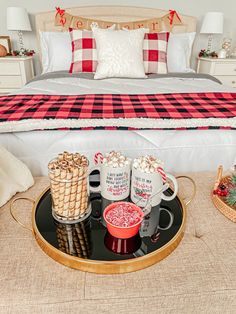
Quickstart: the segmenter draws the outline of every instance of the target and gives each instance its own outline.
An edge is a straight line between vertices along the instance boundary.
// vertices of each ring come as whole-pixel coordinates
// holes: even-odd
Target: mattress
[[[166,170],[172,172],[215,171],[220,163],[227,169],[232,166],[236,153],[236,130],[114,130],[110,131],[106,130],[39,130],[36,131],[0,133],[0,143],[28,166],[34,175],[47,175],[47,163],[57,154],[65,150],[73,152],[78,151],[88,156],[92,166],[94,154],[99,151],[103,153],[112,150],[118,150],[133,158],[145,154],[153,154],[164,160]],[[70,77],[66,74],[53,73],[48,76],[43,76],[27,85],[15,94],[48,94],[52,95],[102,94],[106,93],[119,94],[127,93],[132,94],[140,93],[149,94],[183,93],[218,92],[235,92],[232,88],[221,85],[208,77],[204,77],[188,75],[182,76],[157,76],[151,77],[147,80],[110,79],[96,82],[91,76],[74,76]]]

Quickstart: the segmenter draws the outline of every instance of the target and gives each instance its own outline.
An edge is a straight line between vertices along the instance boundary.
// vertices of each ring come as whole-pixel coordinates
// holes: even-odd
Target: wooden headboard
[[[169,13],[168,11],[157,9],[140,7],[124,6],[84,6],[80,7],[68,8],[64,10],[72,15],[94,19],[110,21],[115,22],[126,22],[130,21],[143,20],[153,18],[158,18],[163,16]],[[36,23],[36,32],[38,41],[39,55],[41,60],[41,48],[39,42],[39,31],[63,31],[63,28],[60,26],[55,26],[54,22],[56,10],[48,12],[40,13],[35,15]],[[195,32],[196,30],[197,19],[195,17],[183,15],[179,11],[178,13],[180,16],[182,21],[182,25],[174,26],[172,32],[176,33],[191,32]]]
[[[88,6],[84,7],[79,7],[64,9],[70,14],[88,18],[93,19],[105,20],[113,22],[126,22],[131,21],[148,19],[161,17],[168,14],[168,11],[156,9],[139,7],[121,6]],[[54,11],[36,14],[36,32],[43,31],[63,31],[62,27],[54,25],[54,19],[56,11],[55,9]],[[172,32],[196,32],[196,18],[194,17],[183,15],[180,14],[183,25],[174,27]]]

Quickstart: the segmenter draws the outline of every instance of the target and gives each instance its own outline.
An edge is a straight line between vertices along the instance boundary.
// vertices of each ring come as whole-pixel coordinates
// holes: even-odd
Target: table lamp
[[[24,49],[23,35],[23,31],[32,31],[31,27],[28,14],[25,8],[21,7],[8,7],[7,10],[7,29],[13,31],[18,31],[19,41],[20,51],[23,51]]]
[[[213,34],[222,34],[223,32],[223,26],[224,18],[223,13],[219,12],[207,12],[203,20],[200,32],[202,34],[208,34],[208,41],[207,52],[211,52],[212,44]]]

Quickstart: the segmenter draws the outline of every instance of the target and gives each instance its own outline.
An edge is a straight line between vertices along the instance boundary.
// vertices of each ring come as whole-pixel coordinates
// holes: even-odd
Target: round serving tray
[[[56,222],[53,218],[51,212],[52,203],[50,191],[48,187],[39,197],[34,206],[32,213],[32,220],[33,232],[38,243],[45,253],[58,262],[69,267],[89,272],[110,274],[130,272],[145,268],[163,259],[171,253],[179,244],[184,234],[186,219],[186,205],[178,196],[171,202],[162,201],[161,206],[168,210],[173,214],[174,220],[172,227],[167,230],[158,230],[154,237],[148,236],[137,236],[128,240],[124,240],[113,238],[107,231],[102,218],[102,211],[107,204],[107,201],[97,194],[91,194],[92,213],[90,218],[80,223],[68,225]],[[168,219],[164,214],[160,221],[160,225],[164,226],[168,224]],[[171,189],[166,192],[172,194]],[[155,208],[151,210],[159,210]]]

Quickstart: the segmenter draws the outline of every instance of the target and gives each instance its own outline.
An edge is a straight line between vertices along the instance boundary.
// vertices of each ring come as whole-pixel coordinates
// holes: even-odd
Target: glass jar
[[[89,202],[88,171],[88,160],[87,164],[82,166],[77,166],[73,165],[73,167],[68,167],[67,163],[63,168],[63,162],[61,162],[60,167],[53,167],[53,169],[49,169],[48,175],[49,173],[51,191],[52,199],[52,214],[55,219],[60,222],[68,222],[68,223],[81,221],[85,219],[91,212],[91,207]],[[56,161],[52,160],[48,165],[52,164]]]
[[[91,242],[90,217],[88,219],[78,223],[74,224],[66,224],[55,222],[56,228],[56,233],[59,249],[61,251],[67,254],[75,256],[82,258],[89,258],[91,254],[91,249],[92,245]]]
[[[232,39],[227,37],[226,36],[223,40],[222,48],[225,50],[226,50],[226,57],[229,57],[230,53],[231,46],[232,42]]]

